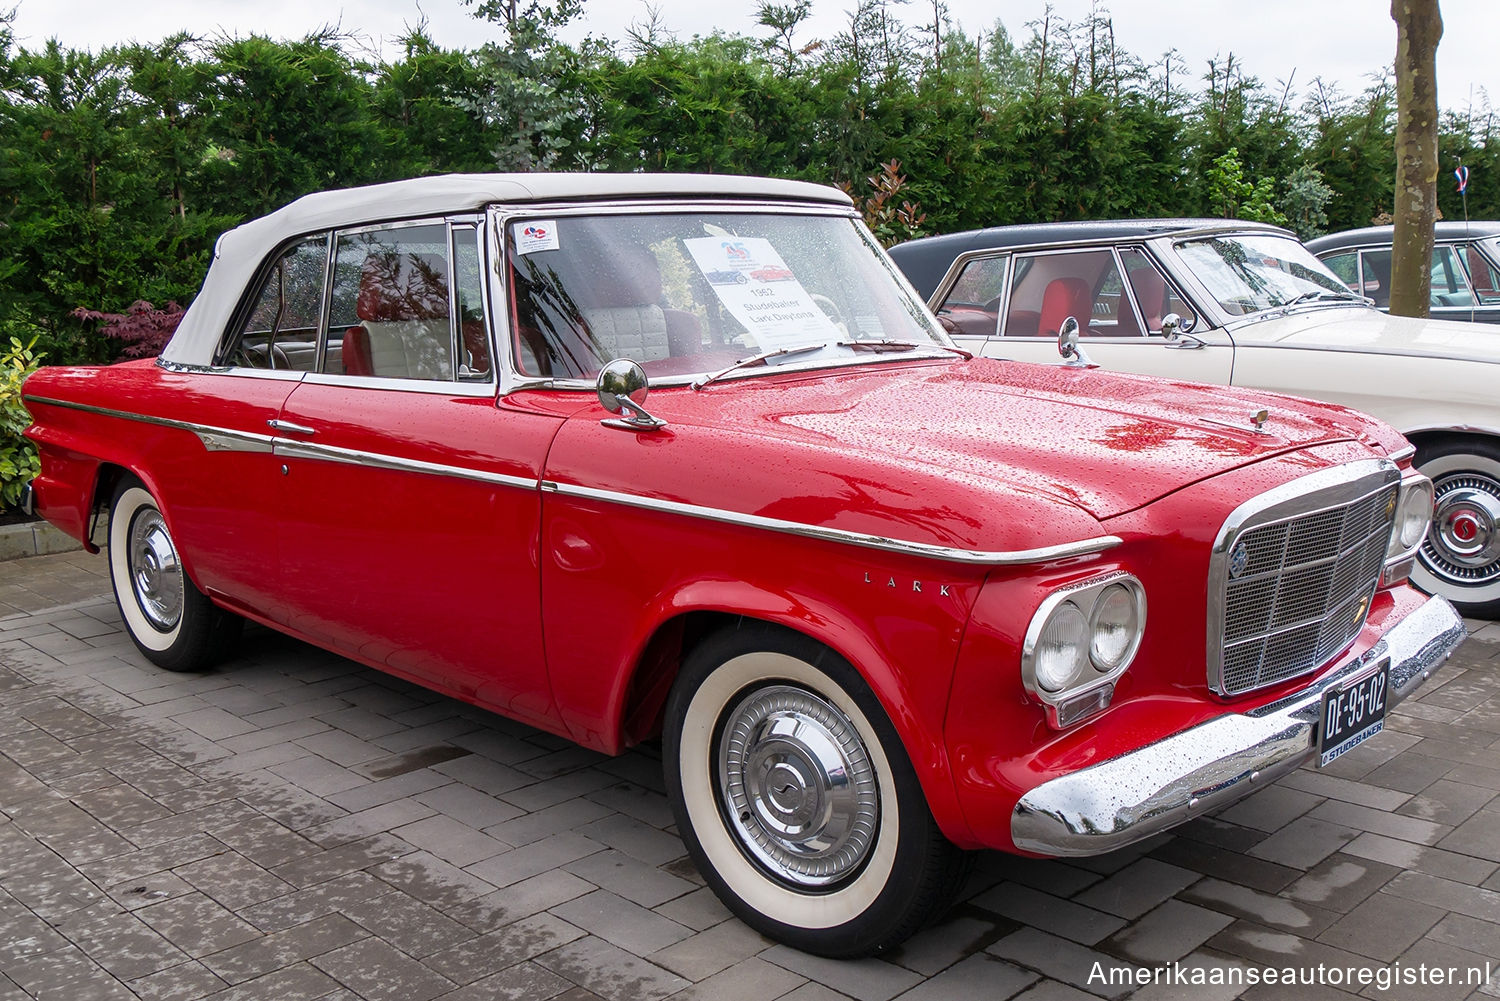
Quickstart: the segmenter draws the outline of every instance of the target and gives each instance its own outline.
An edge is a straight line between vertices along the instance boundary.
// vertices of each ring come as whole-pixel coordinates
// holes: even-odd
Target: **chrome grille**
[[[1209,685],[1221,694],[1233,695],[1268,686],[1313,670],[1343,650],[1361,629],[1381,572],[1393,518],[1399,474],[1387,463],[1361,463],[1358,476],[1348,471],[1345,483],[1287,497],[1287,488],[1272,493],[1261,511],[1233,515],[1214,550],[1211,592],[1222,588],[1222,604],[1210,608]],[[1230,564],[1243,562],[1235,576]],[[1308,478],[1320,482],[1328,476]]]

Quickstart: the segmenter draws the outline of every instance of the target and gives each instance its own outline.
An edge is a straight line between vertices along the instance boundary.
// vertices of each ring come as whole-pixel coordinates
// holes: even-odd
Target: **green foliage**
[[[810,38],[807,0],[759,0],[742,33],[676,39],[655,13],[622,47],[593,38],[567,45],[557,35],[583,13],[585,0],[468,0],[476,14],[504,28],[504,41],[469,51],[441,49],[418,27],[391,62],[363,58],[347,38],[327,31],[302,39],[172,37],[89,52],[48,45],[18,48],[0,12],[0,344],[13,335],[59,363],[109,361],[125,346],[83,315],[126,314],[135,301],[191,302],[221,231],[315,190],[449,171],[544,170],[692,171],[780,176],[840,185],[860,195],[881,240],[1018,222],[1212,214],[1287,222],[1304,235],[1364,225],[1392,207],[1394,92],[1387,73],[1349,97],[1313,79],[1299,103],[1289,80],[1268,87],[1229,56],[1167,52],[1149,63],[1115,45],[1112,18],[1102,7],[1071,23],[1049,10],[1013,34],[999,24],[971,36],[951,24],[942,1],[854,0],[841,31]],[[1500,149],[1492,110],[1486,104],[1442,116],[1440,209],[1449,220],[1464,216],[1450,173],[1462,160],[1473,172],[1467,208],[1472,218],[1500,218]]]
[[[34,351],[35,339],[23,343],[18,337],[10,337],[6,348],[0,351],[0,509],[17,507],[22,489],[39,472],[39,463],[35,445],[22,434],[32,421],[22,402],[21,389],[26,378],[39,367],[42,355]]]

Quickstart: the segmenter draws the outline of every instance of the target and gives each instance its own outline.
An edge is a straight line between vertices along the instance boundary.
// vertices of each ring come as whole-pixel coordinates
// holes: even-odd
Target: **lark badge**
[[[930,594],[941,597],[951,597],[951,585],[939,583],[936,584],[919,580],[876,574],[866,571],[863,578],[864,583],[882,585],[890,589],[900,590],[920,594]]]

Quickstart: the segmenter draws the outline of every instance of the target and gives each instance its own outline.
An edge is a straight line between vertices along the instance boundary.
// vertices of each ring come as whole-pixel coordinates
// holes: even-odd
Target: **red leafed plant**
[[[169,302],[160,310],[146,300],[137,300],[123,313],[109,313],[80,307],[72,311],[72,316],[81,320],[98,322],[104,335],[122,343],[121,356],[127,358],[158,357],[185,314],[185,310],[175,302]]]

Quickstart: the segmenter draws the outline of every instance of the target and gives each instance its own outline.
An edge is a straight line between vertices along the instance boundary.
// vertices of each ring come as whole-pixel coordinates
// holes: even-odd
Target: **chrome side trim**
[[[1120,544],[1123,540],[1116,536],[1105,536],[1031,550],[1011,551],[977,551],[902,540],[695,505],[576,485],[542,480],[542,491],[580,499],[599,501],[748,527],[891,552],[971,565],[1007,566],[1046,562],[1101,552]]]
[[[1323,694],[1381,659],[1390,658],[1390,707],[1413,693],[1466,638],[1463,621],[1444,599],[1434,596],[1395,625],[1363,656],[1351,657],[1342,668],[1319,682],[1277,702],[1243,714],[1232,713],[1201,724],[1147,746],[1041,784],[1023,795],[1011,814],[1011,837],[1017,849],[1053,856],[1088,856],[1112,851],[1236,801],[1304,763],[1314,755]]]
[[[25,396],[26,401],[152,425],[184,430],[195,434],[209,451],[271,452],[272,436],[134,413],[75,402],[35,396]]]
[[[1409,444],[1404,447],[1398,449],[1387,456],[1392,462],[1398,463],[1414,457],[1416,453],[1416,449],[1414,445]]]
[[[451,477],[528,490],[537,490],[540,482],[535,479],[386,455],[359,450],[276,438],[271,451],[277,456],[343,463],[372,468],[412,472]]]
[[[32,518],[35,514],[35,497],[32,483],[28,481],[22,487],[19,501],[17,507],[27,516]]]

